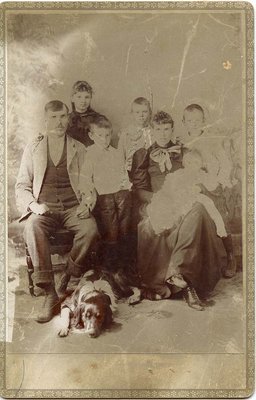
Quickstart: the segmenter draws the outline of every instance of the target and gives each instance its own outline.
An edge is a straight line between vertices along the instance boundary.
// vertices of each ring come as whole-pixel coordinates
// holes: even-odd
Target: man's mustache
[[[56,127],[51,129],[50,131],[54,132],[56,129],[66,129],[66,126],[64,126],[61,124]]]

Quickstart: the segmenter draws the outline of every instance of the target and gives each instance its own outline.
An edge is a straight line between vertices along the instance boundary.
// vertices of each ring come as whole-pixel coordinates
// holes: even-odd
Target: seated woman
[[[153,299],[161,299],[170,297],[174,293],[182,290],[183,296],[189,306],[198,310],[203,310],[203,306],[198,296],[206,296],[215,286],[221,275],[221,258],[223,254],[223,248],[221,240],[217,237],[215,224],[202,204],[197,201],[183,216],[164,231],[158,234],[154,231],[147,212],[147,206],[151,201],[153,194],[160,190],[167,175],[182,167],[182,156],[181,147],[174,144],[173,135],[173,121],[170,115],[164,112],[158,112],[153,119],[154,136],[155,142],[148,150],[140,149],[134,154],[131,175],[134,192],[144,207],[141,207],[142,219],[138,226],[138,258],[137,263],[143,286],[147,288]]]

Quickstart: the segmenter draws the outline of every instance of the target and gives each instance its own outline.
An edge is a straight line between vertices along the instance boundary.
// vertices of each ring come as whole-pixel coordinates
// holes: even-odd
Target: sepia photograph
[[[2,2],[0,13],[0,81],[1,255],[1,397],[10,398],[246,398],[254,392],[254,171],[253,6],[247,2],[180,2]]]

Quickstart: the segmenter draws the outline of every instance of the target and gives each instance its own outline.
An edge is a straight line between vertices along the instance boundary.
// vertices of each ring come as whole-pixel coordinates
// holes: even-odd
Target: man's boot
[[[223,276],[226,278],[232,278],[236,273],[236,267],[237,269],[236,261],[233,250],[233,248],[232,237],[230,233],[227,237],[222,237],[222,241],[226,251],[227,255],[227,265],[223,272]]]
[[[84,261],[84,265],[82,266],[81,266],[77,264],[70,258],[68,259],[66,267],[64,272],[59,281],[57,288],[57,292],[60,297],[62,297],[66,295],[66,290],[71,277],[76,278],[77,278],[78,281],[88,269],[87,266],[91,265],[90,264],[90,259],[91,253],[89,253]]]
[[[37,322],[42,323],[47,322],[51,320],[53,316],[59,312],[59,299],[55,290],[54,284],[49,284],[44,288],[45,290],[45,298],[44,303],[41,310],[36,319]]]

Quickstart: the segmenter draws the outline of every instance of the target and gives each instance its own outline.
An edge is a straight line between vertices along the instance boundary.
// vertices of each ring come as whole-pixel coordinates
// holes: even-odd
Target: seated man
[[[86,151],[84,145],[66,135],[68,120],[68,107],[60,101],[55,100],[46,104],[45,111],[46,135],[40,135],[26,146],[22,159],[16,185],[17,206],[23,214],[20,220],[27,219],[24,232],[24,236],[34,268],[33,278],[36,285],[44,289],[47,294],[43,308],[37,318],[37,322],[47,322],[52,318],[54,307],[59,301],[55,288],[49,245],[49,236],[62,226],[74,234],[73,246],[67,264],[67,271],[72,275],[79,277],[84,271],[84,262],[86,254],[92,242],[96,240],[98,236],[96,221],[90,215],[83,198],[83,192],[84,184],[80,173]]]

